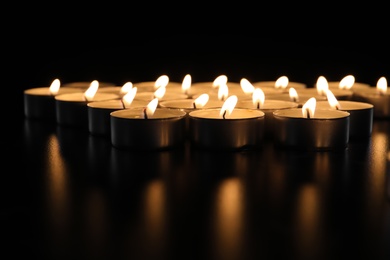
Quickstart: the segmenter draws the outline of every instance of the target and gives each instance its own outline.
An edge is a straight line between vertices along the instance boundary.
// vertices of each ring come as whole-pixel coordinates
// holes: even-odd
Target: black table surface
[[[159,259],[336,259],[354,256],[363,256],[367,259],[388,259],[390,255],[390,120],[374,120],[372,136],[359,140],[350,140],[346,149],[337,151],[301,151],[282,149],[267,141],[261,149],[242,151],[210,151],[194,148],[191,144],[163,151],[136,151],[120,150],[112,146],[108,138],[94,136],[83,130],[20,117],[3,137],[3,150],[6,154],[1,181],[1,232],[4,250],[18,256],[22,254],[47,259]]]

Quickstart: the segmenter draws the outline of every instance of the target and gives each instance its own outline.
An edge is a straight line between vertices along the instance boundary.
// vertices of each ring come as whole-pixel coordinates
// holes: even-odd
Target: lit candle
[[[374,106],[368,103],[355,101],[343,100],[338,101],[330,89],[327,93],[327,101],[317,101],[316,107],[322,109],[333,109],[350,112],[350,121],[349,134],[350,140],[356,138],[363,138],[371,136],[372,131],[373,117]]]
[[[379,119],[390,119],[390,92],[388,91],[387,80],[385,77],[381,77],[377,82],[376,88],[371,87],[369,90],[363,91],[359,91],[354,94],[354,100],[368,103],[373,104],[374,108],[374,118]]]
[[[89,81],[75,81],[77,82],[72,82],[64,83],[63,82],[62,87],[68,88],[74,88],[81,89],[84,91],[90,87],[91,82]],[[116,84],[115,83],[107,82],[103,82],[99,81],[99,88],[102,88],[110,86],[116,86]]]
[[[167,87],[168,81],[166,81],[159,84],[159,86],[153,92],[151,91],[146,91],[140,92],[138,91],[134,99],[139,100],[144,100],[149,101],[149,102],[155,98],[157,98],[160,102],[165,100],[184,99],[188,98],[187,94],[181,93],[167,93]]]
[[[352,75],[348,75],[344,77],[339,81],[328,81],[329,90],[330,88],[333,92],[334,89],[341,89],[352,90],[352,92],[358,91],[360,90],[364,90],[370,87],[370,85],[365,83],[356,82],[355,79],[356,78]]]
[[[71,126],[80,127],[88,129],[88,108],[87,104],[90,102],[114,99],[118,99],[120,97],[118,95],[111,93],[97,93],[99,83],[96,79],[90,83],[90,87],[86,91],[82,92],[68,93],[55,96],[56,114],[56,120],[58,124],[65,126]]]
[[[186,112],[177,110],[162,108],[157,108],[158,100],[159,99],[155,98],[148,103],[146,107],[142,108],[132,108],[114,111],[110,113],[111,136],[111,142],[113,146],[120,149],[139,150],[160,150],[172,148],[180,146],[184,144],[186,135],[185,130],[185,120]]]
[[[135,97],[137,91],[137,87],[134,87],[126,93],[121,99],[115,99],[100,101],[89,102],[87,105],[88,107],[88,129],[91,134],[99,136],[110,136],[110,113],[114,111],[119,110],[138,107],[144,107],[148,105],[148,101],[142,100],[134,100],[134,95]]]
[[[251,100],[239,100],[237,104],[237,108],[256,109],[261,110],[265,115],[265,136],[268,139],[272,139],[274,128],[273,123],[274,119],[273,112],[277,110],[283,109],[298,108],[298,103],[291,101],[275,100],[265,99],[265,94],[261,88],[255,88],[254,92],[253,92]]]
[[[291,82],[287,76],[281,76],[275,81],[262,81],[254,82],[253,84],[255,87],[264,89],[267,88],[273,88],[277,90],[279,91],[277,92],[287,92],[289,88],[291,88],[292,87],[296,89],[305,88],[308,86],[304,83],[298,82]]]
[[[61,83],[59,79],[55,79],[49,87],[41,87],[28,89],[24,91],[24,113],[27,118],[45,120],[55,122],[56,120],[55,97],[57,95],[68,93],[79,92],[81,91],[81,89],[75,88],[67,88],[61,87]]]
[[[327,99],[325,95],[317,95],[313,96],[312,94],[304,93],[299,93],[295,88],[291,87],[290,87],[288,93],[284,92],[285,93],[271,94],[267,95],[267,99],[274,100],[282,100],[286,101],[297,102],[298,103],[298,107],[302,107],[302,105],[308,101],[311,97],[315,97],[317,101],[321,101],[322,100],[326,101]]]
[[[316,109],[316,99],[313,97],[306,102],[301,108],[295,108],[279,110],[273,112],[274,116],[274,139],[277,146],[288,148],[308,150],[331,150],[346,149],[349,141],[349,125],[350,113],[345,111],[326,109]]]
[[[213,108],[196,110],[189,113],[189,128],[190,142],[195,147],[213,150],[232,150],[251,149],[259,147],[262,145],[264,130],[264,112],[254,109],[247,109],[235,108],[237,101],[237,97],[233,95],[228,97],[221,108]]]
[[[212,96],[216,96],[216,94],[220,91],[219,88],[222,84],[227,86],[231,89],[232,93],[229,94],[231,94],[237,89],[241,88],[240,84],[235,82],[229,82],[227,76],[222,74],[222,75],[217,76],[213,81],[207,82],[209,81],[203,82],[196,82],[192,83],[191,88],[195,90],[198,94],[206,93]],[[198,96],[194,96],[195,98]]]

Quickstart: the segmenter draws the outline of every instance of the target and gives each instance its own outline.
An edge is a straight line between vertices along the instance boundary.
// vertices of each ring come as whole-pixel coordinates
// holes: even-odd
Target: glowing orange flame
[[[275,88],[280,88],[284,89],[288,86],[289,82],[289,80],[287,76],[282,76],[278,78],[275,83]]]
[[[131,88],[122,98],[122,101],[124,105],[125,108],[131,105],[132,102],[137,92],[137,87],[135,87]]]
[[[296,90],[294,89],[296,88],[289,88],[289,94],[290,100],[295,102],[298,101],[298,94]]]
[[[341,108],[340,104],[335,96],[331,90],[327,90],[326,93],[327,99],[329,104],[331,108],[335,109],[339,109]]]
[[[380,94],[385,94],[387,91],[388,86],[387,85],[387,79],[385,77],[381,77],[377,82],[377,87],[376,85],[377,91]]]
[[[157,88],[154,93],[154,97],[158,98],[160,100],[164,96],[166,92],[166,87],[164,86],[165,87],[160,86],[162,87]]]
[[[254,87],[246,78],[242,78],[240,81],[240,85],[242,89],[245,94],[249,94],[253,93],[254,89]]]
[[[355,82],[355,77],[352,75],[348,75],[344,77],[339,83],[339,89],[351,89]]]
[[[85,97],[87,101],[92,100],[95,95],[97,91],[99,86],[99,82],[97,80],[93,80],[95,81],[92,81],[89,87],[84,93],[84,97]]]
[[[224,100],[228,97],[228,94],[229,92],[227,84],[225,83],[226,84],[222,84],[219,86],[218,93],[218,99],[223,101]]]
[[[225,118],[228,116],[230,116],[234,109],[237,103],[238,99],[236,95],[233,95],[228,97],[221,108],[220,112],[220,116],[223,118]]]
[[[168,85],[169,81],[169,77],[166,75],[162,75],[155,81],[154,88],[157,89],[161,87],[166,87]]]
[[[194,105],[196,108],[203,107],[205,106],[209,99],[209,95],[205,93],[203,94],[202,94],[194,100]]]
[[[192,75],[188,74],[183,78],[182,85],[182,92],[184,93],[188,93],[189,90],[191,86],[192,80],[191,76]]]
[[[155,98],[151,100],[148,104],[144,110],[144,115],[143,113],[144,118],[148,118],[152,116],[153,116],[154,113],[157,107],[158,103],[158,98]]]
[[[215,79],[213,82],[212,86],[214,87],[212,88],[216,88],[220,86],[221,85],[227,84],[227,80],[228,80],[226,75],[221,75],[216,78]]]
[[[58,79],[54,79],[49,88],[49,90],[52,95],[56,95],[58,92],[60,88],[60,80]]]
[[[255,88],[252,94],[252,101],[254,105],[258,108],[262,108],[263,105],[265,100],[265,95],[262,89],[258,88]]]
[[[304,118],[310,118],[314,117],[316,106],[316,99],[313,97],[312,97],[306,101],[306,102],[302,107],[302,114]]]
[[[316,83],[316,88],[319,95],[326,95],[326,90],[330,89],[329,88],[329,86],[328,82],[324,76],[319,76]]]

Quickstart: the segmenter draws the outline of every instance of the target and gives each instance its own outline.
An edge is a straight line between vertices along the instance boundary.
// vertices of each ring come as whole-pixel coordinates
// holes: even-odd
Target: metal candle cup
[[[302,115],[302,108],[293,108],[289,109],[279,110],[274,112],[274,122],[275,130],[274,135],[275,145],[288,148],[307,150],[333,150],[346,149],[349,141],[349,129],[350,113],[344,111],[325,109],[316,109],[314,118],[304,118]]]
[[[259,147],[263,144],[264,130],[264,119],[265,115],[263,111],[252,109],[243,109],[235,108],[227,119],[220,116],[220,109],[211,109],[205,109],[193,111],[189,113],[190,141],[195,147],[213,150],[233,150],[250,149]]]
[[[88,108],[87,104],[90,102],[106,100],[114,99],[118,99],[118,95],[110,93],[96,93],[92,100],[86,100],[82,91],[78,93],[73,93],[57,95],[55,98],[56,108],[56,120],[59,125],[68,126],[78,127],[88,129]]]
[[[277,110],[284,109],[296,108],[298,107],[298,103],[290,101],[276,100],[268,100],[266,99],[261,107],[258,108],[253,102],[252,100],[246,100],[238,101],[237,105],[236,106],[237,108],[258,109],[265,113],[265,121],[264,125],[265,131],[265,137],[271,139],[272,139],[274,130],[274,117],[273,112]]]
[[[147,118],[143,118],[142,115],[144,108],[131,108],[115,111],[110,113],[111,137],[111,142],[113,146],[120,149],[137,150],[162,150],[177,147],[183,145],[185,141],[185,120],[186,112],[182,111],[163,108],[157,108],[152,116]]]
[[[74,88],[60,88],[57,94],[54,95],[50,93],[49,87],[42,87],[36,88],[28,89],[24,91],[24,113],[27,118],[40,119],[55,122],[56,120],[55,96],[61,94],[77,92],[80,92],[80,89]]]
[[[352,101],[344,101],[342,100],[337,102],[341,105],[340,106],[339,110],[349,112],[350,114],[350,122],[349,133],[350,139],[357,138],[363,138],[371,136],[372,131],[373,117],[374,106],[371,104],[362,102]],[[331,107],[328,101],[317,101],[316,108],[331,109]]]
[[[104,101],[100,101],[90,102],[87,104],[88,108],[88,129],[91,134],[101,136],[110,136],[111,131],[110,122],[110,113],[114,111],[119,110],[130,108],[140,107],[144,107],[148,105],[148,101],[137,100],[133,100],[130,106],[125,108],[121,100],[108,100]]]
[[[361,91],[355,93],[354,96],[354,100],[368,103],[373,105],[374,107],[374,113],[373,117],[377,119],[390,119],[390,92],[383,94],[379,94],[373,87],[371,91],[369,91],[365,92]]]

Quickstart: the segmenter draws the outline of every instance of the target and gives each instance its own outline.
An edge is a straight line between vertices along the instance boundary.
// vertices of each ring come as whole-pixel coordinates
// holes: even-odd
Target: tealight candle
[[[60,79],[55,79],[49,87],[41,87],[28,89],[24,91],[24,113],[26,118],[37,119],[51,121],[56,122],[55,96],[58,95],[67,93],[80,92],[82,89],[74,88],[67,88],[61,87]]]
[[[370,87],[370,85],[365,83],[356,82],[355,79],[356,78],[352,75],[348,75],[344,77],[339,81],[329,81],[328,83],[329,89],[333,90],[336,89],[343,89],[352,90],[353,92],[361,90],[364,90]]]
[[[75,81],[77,82],[72,82],[64,83],[63,82],[62,87],[68,88],[76,88],[81,89],[84,91],[90,87],[91,81]],[[115,83],[107,82],[100,82],[99,80],[99,88],[102,88],[110,86],[116,86],[116,84]]]
[[[326,96],[326,91],[329,90],[329,84],[327,80],[324,76],[319,76],[316,83],[314,88],[312,88],[300,89],[298,92],[299,94],[314,95]],[[348,89],[343,89],[333,88],[332,91],[335,96],[338,100],[352,100],[353,94],[352,90]]]
[[[273,124],[274,119],[273,112],[277,110],[283,109],[298,108],[298,103],[290,101],[276,100],[272,100],[266,99],[262,89],[256,88],[252,96],[252,100],[239,100],[237,104],[237,108],[256,109],[261,110],[265,115],[265,137],[272,139],[273,134],[274,122]]]
[[[385,77],[382,77],[378,80],[376,88],[370,88],[370,90],[356,92],[354,95],[354,100],[369,103],[374,106],[374,118],[379,119],[390,119],[390,92],[386,89],[388,89],[387,85],[387,81]]]
[[[175,87],[173,88],[181,87],[182,83],[178,82],[172,82],[167,75],[161,75],[155,80],[157,81],[147,81],[139,82],[132,84],[138,89],[138,93],[145,92],[152,92],[156,91],[159,87],[163,86],[164,87]]]
[[[327,101],[317,101],[316,107],[320,109],[335,109],[348,112],[350,113],[350,121],[349,134],[350,140],[356,138],[363,138],[371,136],[372,131],[374,106],[368,103],[362,102],[343,100],[338,101],[332,93],[333,92],[329,91]]]
[[[349,129],[350,113],[345,111],[326,109],[316,109],[316,98],[311,98],[300,108],[295,108],[279,110],[273,112],[274,116],[274,137],[275,145],[287,148],[309,150],[333,150],[346,149],[349,141]]]
[[[180,110],[176,110],[163,108],[156,108],[158,101],[157,97],[149,102],[146,108],[132,108],[114,111],[110,113],[111,133],[111,142],[113,146],[120,149],[139,150],[162,150],[182,146],[185,141],[185,120],[186,112]]]
[[[90,87],[84,92],[67,93],[55,96],[56,110],[56,120],[59,125],[79,127],[83,128],[88,129],[88,108],[87,104],[90,102],[106,100],[115,99],[119,99],[118,95],[111,93],[96,93],[100,83],[96,80],[90,83]]]
[[[147,106],[149,102],[144,100],[134,100],[134,97],[137,91],[137,87],[134,87],[125,95],[120,99],[115,99],[100,101],[89,102],[87,105],[88,107],[88,129],[91,134],[98,136],[102,136],[109,137],[111,132],[110,121],[110,113],[114,111],[119,110],[131,108],[142,107],[140,108]]]
[[[237,102],[237,97],[233,95],[226,99],[226,100],[221,108],[213,108],[196,110],[189,113],[190,142],[195,147],[213,150],[231,150],[252,149],[260,147],[262,144],[264,133],[264,112],[254,109],[248,109],[234,108]]]
[[[133,87],[133,86],[132,82],[127,82],[121,86],[108,86],[103,88],[99,88],[97,92],[100,93],[112,93],[116,94],[120,97],[122,97],[128,93],[128,91],[132,89]]]

